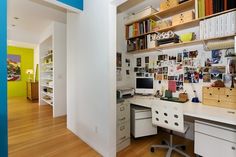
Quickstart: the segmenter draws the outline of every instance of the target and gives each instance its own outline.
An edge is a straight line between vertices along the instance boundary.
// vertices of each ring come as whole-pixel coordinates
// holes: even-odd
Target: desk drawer
[[[211,99],[218,100],[218,95],[210,92],[211,93],[204,93],[203,96],[204,99]]]
[[[232,88],[226,88],[225,91],[226,96],[227,95],[231,95],[236,96],[236,89]]]
[[[128,122],[127,122],[117,125],[117,144],[122,142],[126,140],[128,138],[130,138],[130,123]]]
[[[135,112],[135,118],[136,120],[141,119],[151,118],[152,117],[152,113],[151,110],[147,110],[149,111],[143,111]]]
[[[129,104],[125,102],[118,104],[117,107],[117,121],[118,123],[122,123],[126,121],[129,121],[130,119],[130,104]]]
[[[213,136],[220,139],[226,140],[232,142],[236,144],[236,129],[229,128],[222,126],[217,125],[204,122],[196,121],[195,124],[195,132],[197,132],[212,136]]]
[[[236,155],[236,144],[234,143],[228,142],[228,141],[217,138],[200,133],[196,132],[195,133],[194,148],[195,154],[197,154],[206,157],[235,157]]]

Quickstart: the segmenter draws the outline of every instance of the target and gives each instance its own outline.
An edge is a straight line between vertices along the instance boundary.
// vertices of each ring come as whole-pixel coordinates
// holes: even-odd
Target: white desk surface
[[[184,115],[192,117],[204,119],[212,121],[219,122],[231,125],[235,125],[236,127],[236,110],[229,109],[210,106],[204,105],[200,103],[193,103],[190,101],[186,103],[179,103],[180,105],[184,105]],[[129,99],[129,102],[132,104],[150,108],[156,103],[158,103],[158,101],[164,101],[157,98],[156,98],[152,96],[134,96],[134,97]]]

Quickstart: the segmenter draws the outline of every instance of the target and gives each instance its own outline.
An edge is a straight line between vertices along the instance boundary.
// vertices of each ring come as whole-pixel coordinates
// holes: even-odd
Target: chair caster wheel
[[[162,145],[166,145],[168,144],[164,141],[162,141],[161,143]]]
[[[186,146],[182,146],[180,147],[182,150],[186,150]]]
[[[153,147],[151,147],[150,151],[153,153],[155,151]]]

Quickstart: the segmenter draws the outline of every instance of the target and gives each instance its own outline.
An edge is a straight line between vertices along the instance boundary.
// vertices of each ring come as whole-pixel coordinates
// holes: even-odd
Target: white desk
[[[213,121],[222,123],[236,126],[236,110],[222,108],[209,106],[204,105],[200,103],[193,103],[189,101],[190,102],[184,103],[179,103],[180,105],[184,105],[184,115],[187,116],[203,119],[210,120],[208,121]],[[149,108],[153,107],[151,106],[159,103],[157,102],[164,101],[157,98],[156,98],[152,96],[134,96],[134,97],[129,99],[130,104],[134,104],[136,105],[145,107]]]

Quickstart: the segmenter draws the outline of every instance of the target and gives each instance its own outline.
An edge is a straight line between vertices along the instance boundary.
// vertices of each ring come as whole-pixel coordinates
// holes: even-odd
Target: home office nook
[[[236,90],[235,86],[236,80],[236,52],[235,48],[236,40],[236,2],[232,0],[224,0],[220,1],[208,0],[148,0],[134,3],[127,1],[117,8],[117,66],[116,70],[117,80],[117,152],[128,152],[130,148],[144,138],[162,138],[161,132],[168,132],[170,140],[164,140],[160,143],[156,143],[150,146],[148,151],[152,153],[156,153],[161,149],[166,149],[165,155],[169,157],[172,153],[176,152],[180,155],[185,156],[222,157],[223,156],[232,157],[236,156]],[[191,153],[184,151],[192,146],[185,145],[175,145],[172,139],[178,136],[193,141],[193,152]]]

